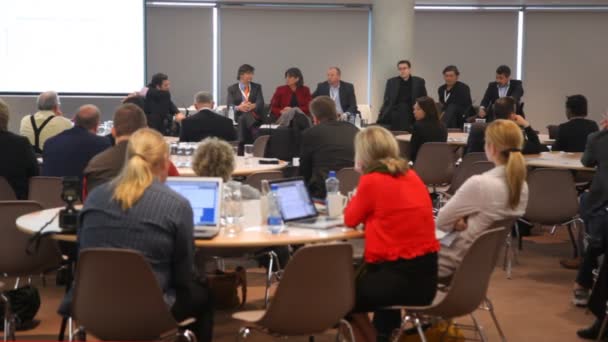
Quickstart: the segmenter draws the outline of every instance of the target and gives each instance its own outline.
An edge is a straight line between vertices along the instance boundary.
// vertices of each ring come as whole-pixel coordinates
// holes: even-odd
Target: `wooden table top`
[[[236,159],[235,169],[231,176],[247,176],[257,172],[278,171],[286,167],[289,163],[279,160],[279,164],[260,164],[259,161],[265,158],[250,157],[249,163],[243,156],[238,156]],[[177,167],[180,174],[180,176],[187,176],[191,177],[196,175],[194,171],[191,167]],[[191,158],[184,156],[170,156],[176,166],[180,165],[179,158]]]
[[[547,168],[555,168],[579,171],[595,171],[595,168],[584,167],[581,162],[582,153],[551,152],[542,152],[541,154],[529,155],[525,156],[527,165],[532,167]]]
[[[449,132],[448,135],[448,141],[447,139],[448,144],[458,146],[466,146],[468,137],[468,133],[458,132]],[[539,134],[539,139],[543,145],[551,145],[556,141],[549,138],[548,134]],[[397,140],[410,143],[411,138],[411,134],[406,134],[402,135],[395,136]]]

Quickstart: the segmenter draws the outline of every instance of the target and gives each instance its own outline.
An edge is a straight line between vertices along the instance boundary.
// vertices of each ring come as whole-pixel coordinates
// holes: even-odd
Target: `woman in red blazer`
[[[306,86],[304,86],[304,81],[302,73],[299,69],[294,67],[295,68],[289,68],[285,73],[286,85],[277,87],[271,101],[271,112],[277,119],[284,113],[294,108],[298,108],[308,116],[310,117],[309,104],[312,99],[310,89]]]
[[[344,214],[344,221],[347,226],[354,227],[363,223],[365,227],[365,239],[364,262],[356,281],[356,302],[354,312],[365,312],[374,311],[374,318],[373,322],[377,336],[373,338],[374,332],[366,315],[359,314],[353,315],[354,325],[359,334],[368,335],[364,340],[388,341],[393,330],[399,327],[401,318],[399,310],[378,310],[378,308],[393,305],[429,305],[433,300],[436,294],[439,243],[435,236],[435,227],[431,201],[428,190],[415,171],[409,169],[407,161],[399,157],[399,148],[397,142],[391,133],[380,126],[371,126],[360,131],[355,137],[355,158],[356,168],[362,173],[356,193],[346,208]]]

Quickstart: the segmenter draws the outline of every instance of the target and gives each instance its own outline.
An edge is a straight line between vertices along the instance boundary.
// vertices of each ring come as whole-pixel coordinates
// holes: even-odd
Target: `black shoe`
[[[602,321],[598,320],[596,320],[591,326],[585,329],[578,330],[577,333],[578,337],[585,339],[591,340],[595,340],[597,339],[600,332],[601,326]],[[608,334],[607,335],[605,331],[603,338],[604,340]]]

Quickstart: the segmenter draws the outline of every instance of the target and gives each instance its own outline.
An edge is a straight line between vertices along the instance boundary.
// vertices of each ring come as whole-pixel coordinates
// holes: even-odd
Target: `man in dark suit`
[[[394,131],[399,130],[405,130],[410,131],[414,122],[413,109],[412,109],[416,99],[423,96],[427,96],[425,84],[425,79],[411,75],[411,63],[406,60],[398,61],[399,76],[389,79],[386,84],[383,103],[379,114],[378,123]]]
[[[180,142],[198,142],[208,137],[216,137],[228,141],[236,141],[236,134],[232,120],[216,113],[212,111],[214,104],[213,98],[211,94],[207,92],[200,92],[195,95],[195,102],[194,106],[198,113],[188,117],[182,121],[180,137]]]
[[[152,78],[145,92],[145,99],[144,110],[147,116],[148,126],[158,131],[162,134],[168,136],[172,135],[173,118],[178,122],[183,119],[183,114],[180,114],[176,106],[171,99],[170,86],[171,85],[167,75],[162,73],[156,73]]]
[[[352,113],[350,114],[358,113],[357,103],[353,84],[341,80],[341,72],[340,68],[334,66],[329,68],[327,72],[327,81],[319,83],[312,96],[315,98],[319,96],[328,96],[336,103],[336,110],[338,114],[347,113]]]
[[[337,121],[337,115],[334,102],[329,96],[319,96],[310,103],[310,111],[317,119],[319,124],[307,130],[302,134],[300,160],[300,174],[304,177],[310,194],[316,198],[326,198],[325,182],[329,171],[337,171],[343,168],[354,166],[354,138],[358,131],[357,127],[348,122],[342,121]]]
[[[253,66],[246,64],[239,66],[237,77],[238,82],[228,87],[227,92],[227,107],[234,106],[235,121],[239,123],[239,141],[243,144],[248,144],[253,143],[257,127],[259,127],[265,119],[267,113],[264,113],[264,100],[261,85],[256,83],[252,82],[255,70]]]
[[[2,153],[0,153],[0,177],[4,177],[11,186],[18,200],[26,200],[28,197],[29,179],[39,174],[38,164],[31,145],[28,138],[8,131],[9,111],[9,107],[4,101],[0,99],[0,146],[2,146]]]
[[[490,82],[481,101],[478,116],[481,118],[486,118],[490,121],[494,119],[494,115],[491,111],[492,106],[499,98],[506,97],[512,97],[516,103],[516,113],[517,113],[523,116],[523,112],[521,106],[521,98],[523,97],[524,93],[522,81],[511,79],[511,69],[505,65],[500,65],[496,71],[496,82]]]
[[[566,114],[568,121],[559,125],[557,138],[552,150],[570,152],[584,152],[588,135],[599,130],[598,126],[596,122],[585,118],[588,114],[587,107],[587,99],[582,95],[568,96],[566,102]]]
[[[458,79],[460,74],[458,68],[453,65],[449,65],[443,70],[443,74],[445,82],[446,83],[438,88],[438,98],[442,108],[443,115],[441,116],[441,120],[447,128],[460,128],[462,127],[466,117],[470,116],[470,114],[472,107],[472,101],[470,93],[470,89],[468,85],[459,81]]]
[[[105,137],[97,136],[97,130],[100,119],[100,109],[93,105],[85,105],[79,108],[74,120],[74,127],[59,134],[47,140],[43,154],[42,176],[59,177],[74,176],[82,179],[84,170],[89,161],[96,155],[111,146],[110,140]]]
[[[497,100],[493,107],[496,119],[512,120],[522,128],[524,136],[524,146],[522,152],[524,154],[537,154],[542,151],[542,147],[538,135],[531,126],[522,116],[515,113],[515,100],[510,97],[504,97]],[[484,152],[485,138],[485,133],[486,123],[474,123],[468,137],[467,144],[465,148],[465,153],[476,152]]]

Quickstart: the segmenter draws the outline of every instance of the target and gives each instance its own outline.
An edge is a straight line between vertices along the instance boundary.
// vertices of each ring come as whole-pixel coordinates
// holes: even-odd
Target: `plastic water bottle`
[[[228,113],[228,118],[234,121],[235,117],[235,115],[234,106],[229,106]]]
[[[359,113],[355,113],[354,116],[355,114],[354,124],[357,128],[361,128],[361,117]]]
[[[279,207],[278,200],[279,195],[278,192],[278,186],[273,184],[271,187],[271,191],[268,195],[268,216],[267,223],[268,229],[271,234],[279,234],[283,230],[284,226],[283,220],[281,214]]]
[[[339,190],[340,182],[337,177],[335,171],[329,171],[328,177],[325,182],[326,190],[327,194],[335,194],[339,193]]]

